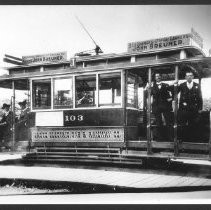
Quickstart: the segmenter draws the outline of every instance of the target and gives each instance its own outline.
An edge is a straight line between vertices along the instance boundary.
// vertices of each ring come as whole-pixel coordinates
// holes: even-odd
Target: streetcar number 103
[[[71,122],[78,121],[83,121],[84,120],[84,116],[82,115],[66,115],[65,118],[65,122],[68,122],[73,121]]]

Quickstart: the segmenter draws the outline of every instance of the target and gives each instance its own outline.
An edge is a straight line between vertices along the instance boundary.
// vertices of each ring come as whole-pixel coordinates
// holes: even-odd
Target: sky
[[[127,42],[142,41],[150,39],[186,33],[190,33],[192,27],[201,35],[204,41],[204,50],[207,56],[208,51],[211,47],[211,5],[118,5],[65,5],[31,6],[17,5],[3,6],[0,6],[0,26],[1,30],[0,37],[0,74],[5,73],[1,68],[11,66],[3,61],[4,53],[18,57],[30,55],[42,54],[67,51],[68,58],[73,57],[74,54],[85,50],[90,50],[95,48],[94,43],[86,33],[77,20],[75,16],[77,16],[89,32],[95,41],[105,53],[122,53],[127,51]]]

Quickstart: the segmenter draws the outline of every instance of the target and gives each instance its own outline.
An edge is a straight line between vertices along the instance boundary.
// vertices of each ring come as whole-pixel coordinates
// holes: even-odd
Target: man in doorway
[[[23,101],[18,103],[20,107],[20,116],[19,114],[18,119],[16,125],[16,139],[20,141],[23,141],[28,139],[28,130],[27,126],[29,119],[29,108],[27,104],[27,100],[25,100]]]
[[[178,123],[183,126],[186,125],[193,128],[195,128],[191,126],[196,126],[199,121],[199,113],[202,108],[202,97],[199,85],[193,81],[194,77],[193,73],[191,72],[186,72],[186,77],[185,75],[186,81],[178,86],[178,93],[180,92],[179,108],[178,113]]]
[[[25,120],[29,111],[29,107],[27,105],[27,100],[25,100],[23,101],[18,103],[20,107],[20,115],[18,116],[18,120]]]
[[[167,84],[162,82],[161,77],[162,76],[158,73],[156,73],[155,76],[155,81],[152,87],[152,88],[151,92],[153,97],[152,106],[152,112],[154,113],[157,127],[158,126],[162,126],[163,124],[163,120],[162,120],[164,117],[165,123],[168,127],[171,123],[171,113],[170,113],[172,110],[172,94],[170,90],[170,86]]]
[[[167,84],[162,82],[161,76],[158,72],[155,75],[155,81],[152,85],[151,89],[152,99],[152,113],[154,114],[155,118],[155,123],[157,127],[156,129],[153,129],[153,138],[157,140],[161,140],[163,141],[168,140],[172,140],[171,130],[172,118],[171,112],[172,110],[172,95],[170,86]],[[163,135],[163,127],[164,123],[167,127],[167,135]]]

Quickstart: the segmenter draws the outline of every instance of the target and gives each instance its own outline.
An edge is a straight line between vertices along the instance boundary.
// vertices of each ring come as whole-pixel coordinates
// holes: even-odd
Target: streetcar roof
[[[211,57],[206,57],[201,49],[193,46],[187,46],[183,47],[180,47],[162,50],[159,50],[147,52],[132,53],[110,54],[99,55],[82,57],[77,57],[75,62],[95,61],[113,59],[118,59],[118,62],[110,63],[99,63],[99,65],[83,67],[81,66],[74,67],[70,67],[70,61],[66,61],[57,63],[49,63],[24,66],[17,66],[6,68],[15,72],[24,69],[28,69],[28,72],[24,71],[20,73],[15,73],[7,75],[2,75],[0,78],[0,87],[7,88],[12,88],[12,81],[16,81],[15,84],[15,89],[24,90],[29,89],[29,85],[28,81],[30,78],[43,77],[47,77],[59,75],[64,76],[64,75],[79,74],[85,72],[98,72],[106,70],[109,71],[127,69],[139,69],[137,70],[145,69],[151,67],[156,67],[176,65],[187,65],[191,66],[195,70],[200,72],[201,77],[211,77]],[[143,59],[139,61],[133,62],[124,62],[120,60],[122,59],[134,56],[151,55],[156,54],[161,52],[169,53],[175,51],[181,50],[184,49],[188,52],[192,54],[191,58],[184,59],[180,59],[173,57],[164,58],[160,59]],[[31,72],[29,68],[38,68],[44,66],[50,66],[52,65],[55,67],[53,71],[52,70]],[[66,68],[56,68],[64,65],[66,65]]]
[[[205,57],[205,55],[203,51],[199,48],[195,46],[182,46],[180,47],[172,47],[172,48],[152,50],[140,52],[131,52],[117,53],[119,54],[114,53],[98,55],[94,55],[78,57],[75,57],[76,62],[94,61],[110,59],[122,58],[140,55],[147,55],[154,54],[158,54],[162,52],[166,52],[166,53],[180,50],[184,49],[189,53],[193,54],[193,56],[201,56]],[[42,66],[56,65],[58,66],[64,64],[70,64],[70,61],[65,61],[61,62],[51,62],[38,64],[22,65],[10,66],[12,67],[4,68],[9,70],[12,69],[29,68],[33,67]]]
[[[113,65],[109,67],[107,67],[106,70],[110,71],[118,69],[132,69],[136,68],[145,69],[151,67],[159,67],[165,65],[188,65],[190,66],[201,74],[201,77],[210,77],[211,75],[211,57],[200,57],[198,58],[186,59],[182,60],[172,59],[161,59],[153,61],[147,62],[141,62],[131,63],[128,65]],[[27,89],[28,85],[28,79],[42,76],[43,77],[47,77],[52,76],[52,72],[51,71],[47,71],[45,72],[34,72],[30,73],[30,72],[19,75],[20,74],[12,75],[5,75],[1,76],[0,81],[0,87],[7,88],[12,88],[12,81],[17,81],[15,84],[15,89],[23,90]],[[58,75],[69,75],[75,73],[80,73],[83,68],[79,68],[81,69],[72,69],[70,72],[70,69],[60,70],[54,70],[54,76]],[[102,71],[106,68],[98,67],[87,67],[86,70],[88,72],[98,71]]]

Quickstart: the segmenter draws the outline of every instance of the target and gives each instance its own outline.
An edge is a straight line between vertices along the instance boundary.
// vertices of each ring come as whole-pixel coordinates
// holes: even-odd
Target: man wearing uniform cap
[[[28,138],[28,132],[27,125],[28,119],[29,109],[27,105],[27,101],[25,100],[23,101],[18,103],[21,109],[20,111],[20,115],[18,116],[18,120],[16,124],[16,138],[21,141],[29,139]]]
[[[28,107],[25,105],[27,105],[27,101],[25,100],[23,101],[18,103],[21,109],[21,112],[19,116],[19,120],[23,120],[28,113]]]

